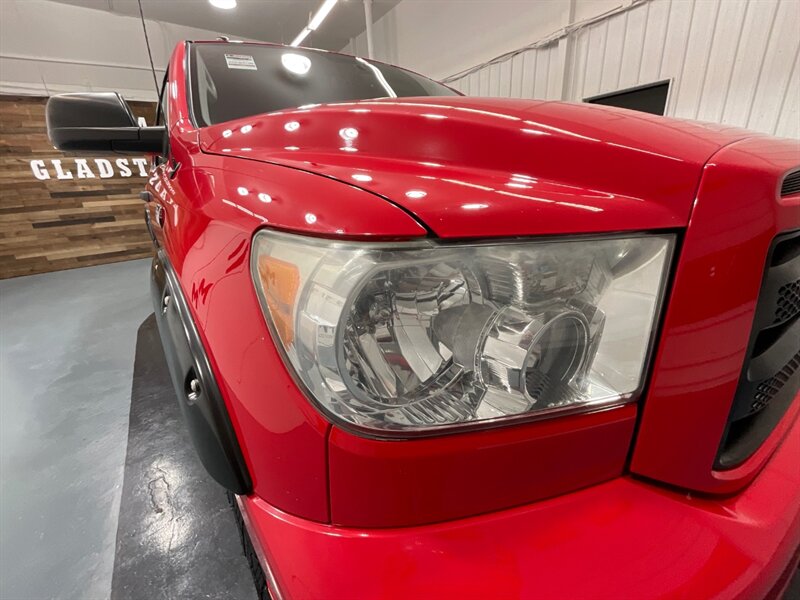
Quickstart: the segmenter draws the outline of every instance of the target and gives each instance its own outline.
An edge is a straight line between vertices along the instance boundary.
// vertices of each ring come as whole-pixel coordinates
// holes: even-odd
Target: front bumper
[[[255,496],[239,499],[248,527],[272,574],[275,596],[287,599],[316,598],[667,598],[762,598],[774,595],[796,556],[800,538],[800,422],[799,418],[758,478],[740,494],[725,498],[700,498],[625,477],[556,498],[513,509],[450,522],[410,528],[359,530],[315,523],[283,513]]]

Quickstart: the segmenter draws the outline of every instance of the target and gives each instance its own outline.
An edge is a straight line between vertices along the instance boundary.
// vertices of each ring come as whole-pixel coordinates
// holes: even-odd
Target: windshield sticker
[[[228,69],[258,70],[253,56],[248,55],[230,54],[224,54]]]

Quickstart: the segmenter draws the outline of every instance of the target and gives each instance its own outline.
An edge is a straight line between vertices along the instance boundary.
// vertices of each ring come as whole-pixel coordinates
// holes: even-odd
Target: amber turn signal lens
[[[261,255],[258,261],[258,270],[264,295],[274,322],[275,328],[284,344],[291,344],[294,338],[293,315],[293,310],[300,281],[299,271],[296,265],[268,256]]]

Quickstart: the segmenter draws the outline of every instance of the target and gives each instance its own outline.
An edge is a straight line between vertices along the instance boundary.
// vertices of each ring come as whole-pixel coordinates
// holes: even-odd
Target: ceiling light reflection
[[[281,62],[284,68],[290,72],[297,75],[306,75],[309,71],[311,66],[311,62],[309,58],[303,55],[290,52],[281,54]]]
[[[209,0],[209,3],[213,6],[217,8],[228,10],[235,8],[237,5],[237,0]]]
[[[262,215],[255,213],[249,209],[243,206],[223,198],[222,202],[244,213],[259,219],[264,223],[269,222],[267,218]]]
[[[360,57],[356,57],[357,61],[364,65],[372,71],[380,85],[384,88],[388,97],[397,98],[397,94],[385,78],[382,72],[374,65],[366,61]]]
[[[340,129],[339,134],[342,139],[349,141],[356,139],[358,137],[359,133],[357,129],[353,127],[347,127]]]
[[[529,120],[525,120],[524,123],[530,125],[569,136],[596,142],[600,141],[599,139],[581,135],[571,131]],[[529,130],[523,129],[524,132],[529,133],[545,134],[546,133],[538,130]]]
[[[495,191],[494,188],[473,183],[460,180],[446,178],[442,178],[442,182],[443,181],[454,184],[468,187],[490,192]]]

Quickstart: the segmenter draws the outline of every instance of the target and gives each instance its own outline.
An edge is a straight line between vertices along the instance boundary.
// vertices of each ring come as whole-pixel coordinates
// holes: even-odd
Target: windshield
[[[193,116],[197,125],[202,127],[257,114],[310,104],[338,102],[386,97],[428,96],[452,96],[458,93],[439,83],[399,68],[356,57],[311,50],[250,44],[203,44],[191,44],[191,89]]]

